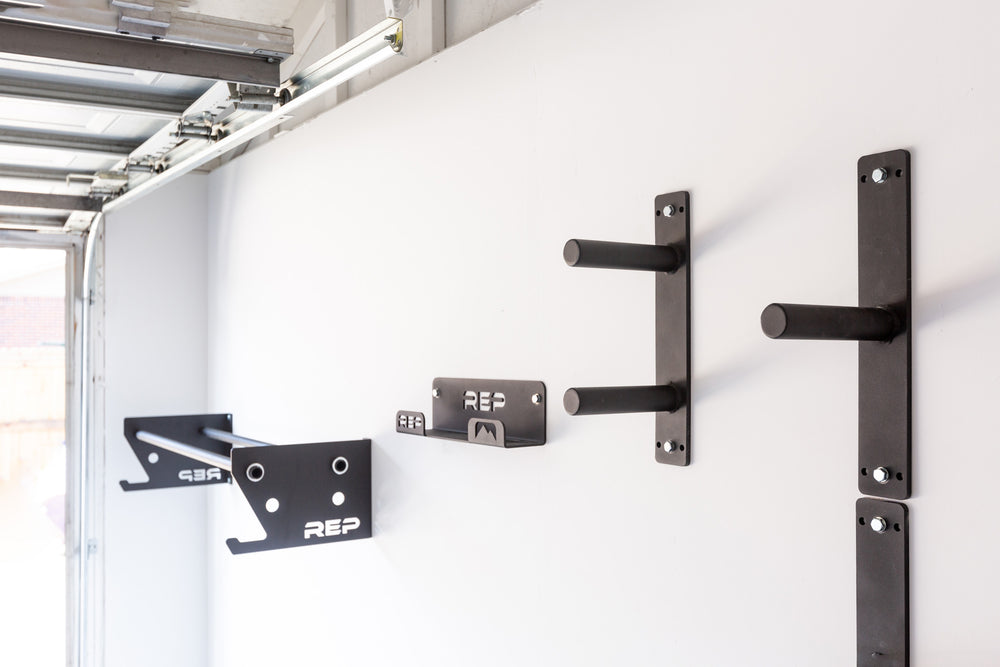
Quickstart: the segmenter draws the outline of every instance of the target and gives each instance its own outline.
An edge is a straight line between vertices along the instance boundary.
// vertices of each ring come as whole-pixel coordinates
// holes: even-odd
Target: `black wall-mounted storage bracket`
[[[660,463],[683,466],[689,465],[691,454],[690,423],[691,416],[690,333],[690,198],[687,191],[658,195],[654,203],[655,245],[607,242],[572,239],[564,246],[564,260],[571,266],[652,271],[656,273],[655,294],[655,386],[570,388],[564,395],[564,408],[572,415],[655,412],[655,460]]]
[[[508,448],[543,445],[546,440],[545,384],[539,381],[522,381],[479,379],[437,378],[433,381],[432,394],[433,402],[432,406],[433,428],[428,428],[423,412],[402,411],[396,412],[396,432]]]
[[[857,666],[862,667],[906,667],[909,663],[908,521],[906,505],[899,503],[869,498],[860,498],[856,505],[857,648]]]
[[[862,157],[858,162],[858,265],[859,307],[822,306],[776,303],[768,305],[761,314],[761,325],[765,334],[773,338],[794,339],[859,340],[859,489],[863,494],[900,499],[909,498],[911,491],[911,329],[910,252],[910,162],[907,150],[896,150]]]
[[[138,484],[121,481],[125,491],[229,482],[234,477],[267,534],[264,540],[245,542],[232,538],[226,541],[230,551],[236,554],[372,537],[371,468],[371,441],[364,440],[296,445],[274,445],[232,434],[231,414],[135,418],[125,419],[125,435],[150,478],[150,482]]]

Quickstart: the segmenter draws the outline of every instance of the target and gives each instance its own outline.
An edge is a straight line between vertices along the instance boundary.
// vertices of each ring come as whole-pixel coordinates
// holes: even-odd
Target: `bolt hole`
[[[335,459],[332,464],[332,469],[335,474],[340,475],[344,474],[348,470],[349,464],[347,459],[341,456]]]
[[[344,504],[346,497],[343,492],[338,491],[333,494],[332,499],[332,503],[336,506],[340,506]]]
[[[900,532],[901,528],[900,529],[900,524],[896,523],[893,525],[894,531],[899,532]]]
[[[864,174],[860,176],[860,180],[862,183],[866,183],[867,181],[867,176],[868,175]]]
[[[246,470],[246,476],[249,481],[254,482],[259,482],[264,477],[265,471],[264,467],[259,463],[254,462],[249,465]]]
[[[868,468],[864,467],[862,468],[861,469],[861,475],[863,476],[867,476],[867,469]]]
[[[899,472],[897,472],[896,475],[895,474],[897,480],[902,481],[903,477],[903,474]]]
[[[685,207],[684,206],[680,206],[678,210],[683,213],[685,209]]]
[[[662,215],[661,210],[657,209],[659,210],[656,210],[656,216],[658,217]]]
[[[865,521],[864,517],[860,517],[859,520],[859,525],[865,525],[866,522]]]
[[[148,456],[147,458],[149,463],[153,464],[157,463],[159,459],[159,455],[155,452],[151,452]]]
[[[656,446],[657,448],[661,448],[662,447],[662,443],[660,442],[656,442]]]
[[[279,508],[280,504],[277,499],[272,497],[267,500],[265,504],[265,509],[270,513],[276,512]]]
[[[896,177],[901,177],[902,175],[902,171],[901,169],[897,169],[895,172]]]
[[[682,444],[678,446],[680,451],[684,451],[685,449],[685,445]]]

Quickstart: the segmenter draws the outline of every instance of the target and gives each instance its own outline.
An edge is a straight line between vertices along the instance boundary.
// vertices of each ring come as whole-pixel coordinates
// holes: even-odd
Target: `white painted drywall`
[[[233,412],[237,433],[278,442],[373,438],[375,538],[345,544],[232,557],[223,540],[251,537],[256,524],[238,488],[209,489],[208,596],[175,602],[174,617],[209,600],[211,665],[846,665],[855,661],[854,534],[857,352],[852,343],[768,341],[759,330],[759,311],[772,300],[850,304],[856,300],[856,158],[904,146],[913,154],[914,378],[914,498],[910,500],[913,665],[995,665],[1000,539],[991,528],[1000,498],[990,477],[1000,464],[992,420],[1000,365],[995,339],[1000,320],[1000,205],[992,193],[1000,172],[1000,44],[995,37],[1000,11],[992,3],[872,2],[615,2],[546,0],[213,173],[208,182],[208,409]],[[560,255],[570,237],[650,242],[654,194],[690,189],[693,209],[694,456],[686,470],[654,464],[651,414],[569,418],[559,404],[568,386],[653,382],[653,281],[649,275],[569,269]],[[506,451],[395,434],[396,409],[430,410],[431,379],[438,376],[544,379],[549,390],[549,443],[541,448]],[[185,263],[199,256],[201,212],[163,211],[180,196],[144,201],[145,227],[109,223],[109,296],[123,245],[149,249],[117,271],[119,282],[155,271],[159,283],[120,285],[119,305],[162,316],[161,295],[197,325],[201,269]],[[118,335],[131,361],[117,372],[129,391],[108,424],[132,410],[183,409],[191,360],[169,351],[200,348],[192,327],[155,328],[150,322]],[[134,542],[117,559],[119,584],[146,582],[138,553],[160,554],[155,586],[181,600],[177,571],[204,582],[183,557],[164,561],[189,513],[146,496],[115,507],[114,533]],[[118,590],[108,608],[147,637],[170,626],[134,623],[143,592]],[[109,664],[151,664],[131,659],[142,637],[128,637]],[[148,385],[145,357],[170,381],[160,388]],[[170,502],[201,503],[177,490]]]
[[[206,527],[206,500],[213,488],[122,491],[119,480],[144,481],[146,477],[122,433],[125,417],[202,413],[206,404],[206,202],[208,178],[193,175],[107,217],[105,233],[105,480],[104,552],[105,560],[105,664],[109,667],[206,667],[209,626],[207,596],[211,594],[205,559]]]

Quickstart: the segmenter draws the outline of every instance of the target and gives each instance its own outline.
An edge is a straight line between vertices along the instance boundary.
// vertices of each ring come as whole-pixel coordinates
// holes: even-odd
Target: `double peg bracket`
[[[120,482],[125,491],[236,482],[251,506],[266,534],[263,540],[244,542],[232,537],[225,542],[232,553],[237,554],[371,537],[371,440],[291,445],[275,445],[232,434],[232,415],[226,414],[125,418],[124,427],[126,438],[148,475],[150,481],[143,483]]]
[[[863,494],[898,499],[909,498],[911,491],[911,370],[910,211],[910,161],[908,151],[897,150],[863,157],[858,161],[858,307],[831,306],[771,303],[761,313],[761,327],[767,336],[778,339],[810,339],[859,341],[859,489]]]
[[[655,434],[655,460],[660,463],[682,466],[689,465],[691,456],[690,417],[690,198],[687,191],[658,195],[654,202],[655,245],[570,239],[563,248],[564,259],[569,266],[650,271],[655,273],[655,385],[571,388],[564,394],[564,407],[570,415],[581,415],[650,412],[656,413]]]

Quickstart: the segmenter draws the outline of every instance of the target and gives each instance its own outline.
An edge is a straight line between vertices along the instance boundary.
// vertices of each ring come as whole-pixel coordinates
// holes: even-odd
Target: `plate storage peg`
[[[571,239],[565,245],[563,253],[565,262],[572,267],[649,271],[655,273],[655,386],[576,387],[566,391],[563,400],[566,411],[572,415],[587,415],[644,412],[655,412],[655,460],[660,463],[682,466],[689,465],[691,456],[690,419],[691,376],[690,371],[690,199],[688,191],[681,191],[657,196],[654,201],[654,245]]]
[[[899,499],[909,498],[911,491],[911,379],[910,155],[903,149],[860,157],[856,174],[858,193],[858,307],[772,303],[763,310],[760,320],[763,332],[771,338],[852,341],[859,341],[859,402],[858,485],[861,492],[868,495]]]

